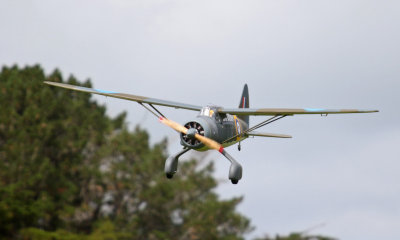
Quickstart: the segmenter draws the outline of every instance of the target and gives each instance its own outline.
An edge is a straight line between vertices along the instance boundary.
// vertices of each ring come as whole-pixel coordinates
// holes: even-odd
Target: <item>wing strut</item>
[[[151,104],[149,104],[155,111],[163,117],[166,118],[160,111]]]
[[[271,123],[287,116],[289,115],[276,115],[272,117],[244,131],[239,134],[236,135],[224,141],[223,143],[231,141],[239,137],[257,129]]]
[[[158,118],[162,117],[165,118],[166,118],[160,111],[151,104],[147,104],[154,109],[157,113],[156,113],[149,108],[141,102],[137,102],[147,110],[157,117]]]
[[[250,128],[243,132],[246,133],[247,133],[255,130],[266,125],[278,120],[287,116],[288,115],[276,115],[272,117],[254,126]]]

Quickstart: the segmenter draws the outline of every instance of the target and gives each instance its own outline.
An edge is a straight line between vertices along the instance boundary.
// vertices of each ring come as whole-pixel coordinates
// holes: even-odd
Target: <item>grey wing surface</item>
[[[184,109],[197,111],[201,110],[201,106],[192,105],[183,103],[176,102],[163,100],[135,95],[115,92],[89,88],[78,86],[68,84],[60,83],[46,81],[43,83],[50,85],[82,92],[91,93],[111,97],[123,99],[137,102],[157,105],[171,107]]]
[[[370,110],[348,109],[327,109],[305,108],[296,109],[286,108],[221,108],[217,110],[220,113],[230,114],[237,115],[286,115],[309,114],[334,114],[357,113],[367,113],[378,112],[378,110]]]

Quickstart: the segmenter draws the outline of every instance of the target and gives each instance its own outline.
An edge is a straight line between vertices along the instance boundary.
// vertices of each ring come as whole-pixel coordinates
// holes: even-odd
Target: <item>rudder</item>
[[[245,84],[243,90],[239,106],[239,108],[249,108],[249,95],[248,86],[249,85]],[[238,116],[238,118],[239,118],[245,122],[249,125],[249,117],[248,115],[244,115],[242,116]]]

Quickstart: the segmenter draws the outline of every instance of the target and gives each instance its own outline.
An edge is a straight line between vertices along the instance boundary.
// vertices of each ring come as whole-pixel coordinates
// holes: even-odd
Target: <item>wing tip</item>
[[[369,110],[360,110],[360,112],[365,113],[372,113],[379,112],[379,110],[371,110],[367,109]]]
[[[43,81],[43,83],[49,85],[59,87],[63,87],[63,84],[61,83],[49,81]]]

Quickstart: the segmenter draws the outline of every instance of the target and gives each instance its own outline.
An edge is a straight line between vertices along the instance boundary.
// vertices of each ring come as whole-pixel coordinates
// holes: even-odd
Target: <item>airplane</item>
[[[233,184],[237,184],[242,177],[242,167],[231,155],[226,152],[225,148],[238,143],[238,149],[240,152],[241,148],[240,142],[251,136],[282,138],[291,138],[291,135],[257,132],[255,130],[285,117],[301,114],[319,114],[327,116],[329,114],[364,113],[379,112],[377,110],[337,109],[303,108],[249,108],[249,93],[247,84],[244,85],[238,108],[226,108],[214,105],[200,106],[128,94],[89,88],[62,83],[45,81],[45,84],[68,89],[128,100],[137,102],[158,118],[160,122],[170,127],[180,133],[180,144],[184,147],[181,151],[166,158],[164,171],[168,179],[172,178],[177,171],[178,167],[178,160],[180,156],[192,149],[198,151],[216,150],[228,159],[231,163],[228,176]],[[154,105],[197,111],[198,115],[192,120],[182,125],[165,117]],[[250,128],[249,116],[262,116],[270,116],[265,120],[251,127]]]

